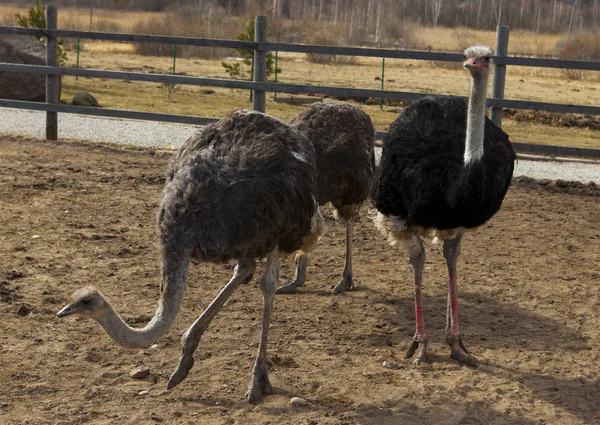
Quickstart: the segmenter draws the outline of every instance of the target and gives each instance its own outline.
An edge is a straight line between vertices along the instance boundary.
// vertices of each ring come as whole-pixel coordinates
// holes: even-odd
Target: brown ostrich
[[[168,389],[184,380],[194,363],[193,354],[203,333],[222,306],[239,285],[250,281],[255,270],[257,258],[267,257],[266,270],[260,282],[263,299],[262,328],[258,352],[246,397],[249,402],[256,402],[262,395],[271,393],[266,361],[267,336],[279,272],[279,253],[293,253],[299,249],[310,251],[315,244],[322,225],[314,195],[315,173],[314,147],[299,131],[278,120],[257,112],[237,111],[216,123],[209,125],[185,142],[175,156],[170,166],[158,213],[158,228],[162,258],[162,276],[158,307],[152,320],[143,328],[132,328],[125,323],[99,291],[85,287],[73,293],[73,301],[57,313],[59,317],[76,314],[93,318],[117,344],[127,347],[144,347],[150,345],[169,330],[179,310],[186,287],[188,267],[192,258],[213,262],[237,261],[233,277],[203,313],[183,335],[183,350],[177,370],[171,376]]]
[[[346,257],[341,279],[334,289],[334,294],[339,294],[354,287],[352,268],[352,243],[353,225],[359,218],[359,209],[369,196],[375,166],[374,145],[376,132],[369,116],[360,109],[349,104],[337,103],[315,103],[292,119],[290,123],[304,134],[313,144],[315,150],[317,165],[317,177],[316,194],[319,205],[331,203],[335,210],[336,217],[346,224]],[[297,266],[296,273],[292,282],[278,289],[277,294],[295,293],[305,282],[308,257],[303,251],[296,256]]]

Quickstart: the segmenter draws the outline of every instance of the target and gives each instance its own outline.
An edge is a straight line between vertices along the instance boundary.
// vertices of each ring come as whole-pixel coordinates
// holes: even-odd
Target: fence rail
[[[203,125],[217,120],[214,118],[73,106],[59,104],[55,94],[57,90],[57,77],[61,75],[216,87],[254,90],[254,108],[264,112],[265,105],[264,96],[267,92],[355,97],[414,101],[431,94],[399,91],[392,91],[297,84],[286,84],[267,82],[264,64],[267,51],[271,51],[419,60],[458,62],[463,60],[461,54],[385,49],[306,45],[266,42],[266,17],[256,17],[255,41],[245,41],[163,36],[59,30],[56,26],[56,6],[47,5],[47,29],[37,29],[0,26],[0,34],[17,34],[47,37],[47,66],[0,63],[0,71],[36,73],[47,74],[47,103],[40,103],[0,99],[0,107],[47,111],[47,139],[57,139],[57,112]],[[159,43],[202,47],[239,48],[254,50],[256,66],[252,81],[131,72],[73,68],[56,66],[56,42],[57,38],[71,38],[134,43]],[[511,57],[505,55],[508,49],[508,27],[498,27],[497,38],[492,98],[487,99],[487,105],[492,108],[491,117],[496,124],[501,125],[502,108],[528,109],[555,112],[600,115],[600,106],[590,106],[504,99],[505,70],[507,65],[600,71],[600,62]],[[543,154],[600,158],[600,150],[514,143],[517,151]],[[378,132],[378,137],[383,137],[385,133]]]

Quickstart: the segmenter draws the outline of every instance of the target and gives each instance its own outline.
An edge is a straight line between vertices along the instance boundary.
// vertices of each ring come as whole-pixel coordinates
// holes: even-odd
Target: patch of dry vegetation
[[[96,79],[78,79],[67,77],[63,81],[63,101],[69,101],[77,90],[85,90],[93,93],[104,107],[213,117],[218,118],[235,109],[252,107],[246,90],[176,86],[166,90],[162,84]],[[93,30],[233,39],[244,30],[250,16],[226,17],[217,14],[198,16],[184,10],[171,13],[117,12],[98,9],[94,13]],[[283,71],[278,77],[279,82],[373,89],[381,89],[381,59],[338,56],[279,53],[279,66]],[[578,71],[567,76],[563,70],[512,66],[508,69],[505,97],[511,99],[590,105],[598,105],[600,72]],[[467,95],[469,82],[459,64],[387,59],[383,84],[386,90],[459,95]],[[81,42],[80,67],[89,68],[144,72],[169,73],[172,66],[173,45],[134,45],[122,43]],[[495,33],[491,31],[477,31],[467,28],[426,28],[413,23],[391,26],[389,19],[384,19],[380,32],[380,41],[426,50],[443,51],[458,51],[473,43],[495,44]],[[509,55],[557,56],[573,59],[597,59],[600,51],[598,36],[576,35],[567,42],[561,42],[561,35],[539,34],[528,31],[512,31],[510,38]],[[590,127],[565,129],[556,127],[556,120],[530,119],[525,113],[518,122],[508,118],[505,122],[515,141],[600,148],[596,132],[586,130]],[[298,21],[278,20],[271,26],[272,38],[279,36],[281,41],[328,45],[360,44],[360,28],[305,20]],[[229,78],[216,58],[236,55],[234,50],[177,46],[177,74],[217,78]],[[301,95],[299,104],[284,103],[280,99],[297,100],[298,96],[279,94],[280,102],[274,102],[270,93],[267,112],[284,119],[289,119],[300,111],[310,98]],[[360,105],[370,114],[379,131],[386,131],[399,110],[388,101],[381,110],[378,101]],[[60,8],[58,25],[63,28],[89,30],[89,10]],[[6,25],[9,16],[26,12],[21,8],[0,6],[0,15]],[[68,59],[68,66],[75,66],[75,56],[72,51]],[[534,132],[529,121],[537,122]],[[74,41],[66,46],[74,50]],[[291,39],[282,38],[286,33]]]

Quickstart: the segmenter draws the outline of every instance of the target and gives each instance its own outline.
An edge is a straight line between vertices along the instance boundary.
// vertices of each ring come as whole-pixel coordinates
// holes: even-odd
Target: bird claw
[[[180,383],[188,376],[189,372],[193,366],[194,362],[193,356],[186,357],[182,354],[180,361],[176,370],[171,374],[167,387],[168,390],[172,389]]]
[[[334,295],[337,295],[345,292],[345,291],[354,289],[355,287],[353,280],[351,275],[346,277],[342,277],[342,278],[338,284],[334,287]]]
[[[465,347],[460,336],[455,337],[451,336],[447,336],[446,341],[450,345],[451,351],[451,358],[459,362],[475,368],[478,366],[478,361]]]
[[[188,375],[194,364],[193,354],[199,343],[202,335],[206,328],[205,326],[192,334],[186,332],[182,339],[182,343],[183,347],[178,366],[171,376],[167,385],[167,389],[171,389],[183,381]]]
[[[297,293],[297,288],[303,286],[305,282],[301,281],[295,280],[288,284],[280,287],[276,292],[275,294],[277,295],[282,294],[292,294]]]
[[[263,395],[273,394],[273,389],[268,377],[268,373],[266,363],[257,359],[254,368],[252,377],[246,395],[246,399],[249,403],[256,404],[261,399]]]
[[[411,344],[405,353],[405,359],[409,359],[414,356],[415,358],[413,362],[415,366],[417,366],[423,363],[429,363],[429,358],[427,352],[427,348],[428,342],[427,338],[422,339],[416,335],[415,336]]]

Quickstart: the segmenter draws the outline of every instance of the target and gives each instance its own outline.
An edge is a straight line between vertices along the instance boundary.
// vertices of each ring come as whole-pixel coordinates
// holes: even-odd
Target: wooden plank
[[[55,73],[59,75],[113,79],[119,80],[153,82],[191,85],[202,86],[209,86],[231,88],[238,88],[251,90],[257,88],[256,83],[251,81],[227,79],[192,77],[167,74],[141,73],[134,72],[112,71],[79,68],[49,67],[37,65],[29,65],[0,63],[0,70],[4,71],[13,72],[48,73]]]
[[[563,69],[572,69],[596,71],[600,71],[600,62],[596,61],[581,61],[557,59],[513,57],[508,56],[506,57],[502,57],[494,58],[494,62],[503,65],[511,65],[533,67],[541,67]]]
[[[12,34],[27,35],[39,37],[45,37],[47,34],[47,30],[45,29],[32,28],[14,27],[0,26],[0,34]]]
[[[51,32],[41,29],[36,29],[0,26],[0,33],[11,34],[44,35],[51,34],[59,38],[75,38],[105,41],[116,41],[132,43],[155,43],[172,44],[207,47],[258,49],[268,51],[340,55],[367,57],[383,57],[387,58],[459,62],[463,59],[462,54],[456,53],[432,52],[386,49],[310,45],[279,43],[259,43],[248,41],[151,35],[58,30]],[[495,63],[502,65],[509,65],[600,71],[600,62],[594,61],[584,61],[538,58],[507,57],[494,57]]]
[[[492,98],[503,99],[504,97],[506,74],[506,66],[504,65],[495,63],[492,85]],[[507,26],[498,26],[496,36],[496,51],[497,57],[505,57],[508,51],[509,35],[509,30]],[[499,127],[501,127],[502,121],[502,108],[496,107],[492,107],[490,113],[490,119]]]
[[[514,142],[512,143],[517,152],[521,152],[532,153],[555,156],[574,156],[588,158],[600,158],[600,150],[596,149],[583,148],[567,147],[559,146],[539,145]]]
[[[342,87],[273,83],[257,83],[250,81],[226,79],[178,76],[163,74],[140,73],[73,68],[67,68],[47,67],[43,66],[0,63],[0,70],[16,72],[45,73],[49,72],[64,75],[138,81],[208,86],[227,88],[235,88],[251,90],[262,90],[272,92],[283,92],[293,94],[315,94],[346,97],[356,97],[414,101],[433,94],[398,91],[389,91],[370,89],[358,89]],[[600,115],[600,106],[575,105],[505,99],[488,99],[486,104],[490,107],[494,107],[539,110],[554,112]],[[449,95],[435,95],[443,97]]]
[[[77,106],[60,104],[49,104],[37,102],[21,101],[0,99],[0,107],[40,111],[50,111],[64,113],[70,113],[105,117],[130,119],[176,123],[192,125],[206,125],[219,120],[219,118],[198,117],[194,116],[167,114],[143,112],[139,111],[123,110]]]
[[[218,121],[218,118],[198,117],[193,116],[153,113],[136,111],[86,107],[59,104],[53,105],[43,103],[0,99],[0,107],[30,110],[45,111],[49,111],[106,117],[155,121],[193,125],[206,125],[210,123]],[[513,145],[518,152],[524,152],[558,156],[574,156],[592,158],[600,158],[600,150],[594,149],[539,145],[513,142]],[[385,132],[377,132],[377,139],[376,146],[382,147],[381,139],[382,141],[388,133]]]
[[[59,82],[58,75],[49,72],[46,76],[46,102],[49,104],[59,104]],[[46,111],[46,139],[51,140],[58,140],[58,119],[57,112],[53,111]],[[48,67],[56,68],[58,66],[57,45],[57,39],[52,36],[47,36],[46,49],[46,63]],[[48,4],[46,10],[46,28],[50,30],[57,28],[57,13],[56,6],[52,4]]]
[[[507,108],[524,109],[546,111],[550,112],[569,113],[596,115],[600,115],[600,106],[573,105],[567,104],[550,103],[546,102],[528,101],[505,99],[488,99],[486,103],[490,106]]]
[[[253,64],[253,81],[257,83],[263,83],[267,81],[267,52],[263,50],[258,49],[254,51]],[[255,42],[260,43],[265,42],[267,38],[267,18],[263,14],[255,17]],[[253,95],[253,110],[265,113],[266,108],[266,91],[259,89],[255,89]]]

